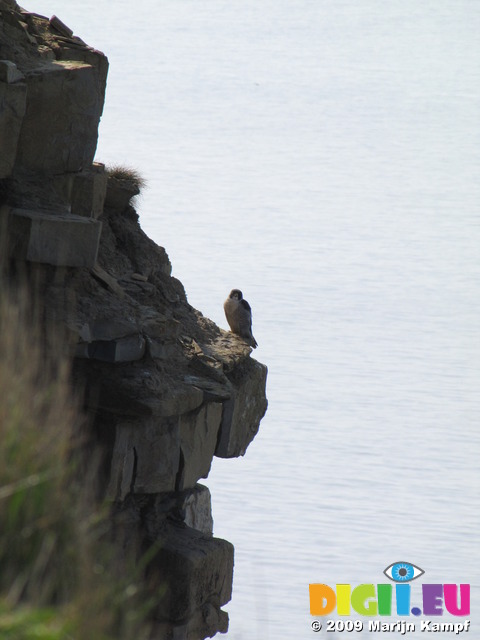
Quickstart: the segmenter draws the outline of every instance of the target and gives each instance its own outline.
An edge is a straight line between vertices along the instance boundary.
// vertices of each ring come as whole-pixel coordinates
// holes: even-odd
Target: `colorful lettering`
[[[338,616],[350,616],[352,610],[363,616],[392,616],[392,584],[379,584],[375,585],[369,583],[357,585],[352,591],[351,584],[336,584],[336,591],[327,584],[309,584],[310,602],[310,614],[316,616],[325,616],[333,612],[336,606]],[[411,584],[397,583],[395,587],[396,605],[396,614],[402,616],[416,615],[435,616],[443,616],[443,604],[448,614],[456,616],[466,616],[470,614],[470,584],[422,584],[423,610],[417,607],[410,609],[411,603]]]
[[[443,601],[443,585],[439,584],[422,584],[423,600],[423,612],[425,616],[438,615],[442,615],[443,611],[442,607]]]
[[[392,592],[392,585],[388,584],[377,584],[377,591],[378,614],[382,615],[391,616]]]
[[[352,606],[357,613],[366,616],[373,616],[377,614],[377,602],[375,598],[375,586],[372,584],[363,584],[356,587],[352,592],[351,599]]]
[[[457,584],[444,584],[444,600],[446,609],[451,615],[462,616],[470,615],[470,584],[460,584],[460,604],[458,607],[457,590]]]
[[[334,590],[326,584],[309,584],[310,602],[310,614],[316,616],[324,616],[329,614],[334,610],[336,602],[336,598]]]
[[[409,584],[396,584],[396,603],[397,615],[410,615],[410,594],[411,588]]]
[[[337,611],[338,615],[343,616],[349,616],[351,611],[350,606],[350,598],[351,588],[350,584],[336,584],[337,607]]]

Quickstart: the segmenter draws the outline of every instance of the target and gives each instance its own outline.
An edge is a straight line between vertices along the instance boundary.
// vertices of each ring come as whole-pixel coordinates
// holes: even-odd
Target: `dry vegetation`
[[[136,187],[139,191],[146,186],[146,181],[137,170],[120,165],[115,165],[107,168],[108,177],[116,180],[130,183],[132,186]]]
[[[75,639],[116,640],[149,637],[143,623],[148,605],[135,582],[119,577],[110,539],[108,511],[94,500],[95,467],[91,462],[85,470],[85,462],[79,455],[84,420],[69,387],[69,362],[42,337],[31,319],[31,310],[26,303],[16,303],[7,297],[0,281],[0,637],[6,640],[46,640]],[[46,355],[42,346],[47,343],[50,352]]]

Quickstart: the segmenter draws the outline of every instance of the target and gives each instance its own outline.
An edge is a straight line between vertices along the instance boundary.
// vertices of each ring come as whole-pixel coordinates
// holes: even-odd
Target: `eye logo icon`
[[[395,562],[390,565],[384,570],[384,574],[391,580],[398,583],[404,583],[412,581],[416,579],[425,573],[421,568],[411,563],[405,562]]]

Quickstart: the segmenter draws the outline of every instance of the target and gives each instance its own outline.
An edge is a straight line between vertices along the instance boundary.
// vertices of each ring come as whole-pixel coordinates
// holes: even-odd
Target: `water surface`
[[[144,230],[169,252],[175,275],[184,283],[190,303],[226,329],[221,303],[231,288],[240,287],[253,308],[257,358],[268,365],[269,408],[259,434],[242,460],[215,460],[207,483],[212,491],[216,534],[235,543],[236,559],[233,601],[229,604],[231,640],[292,639],[335,636],[310,631],[308,583],[384,583],[383,569],[396,560],[412,561],[427,572],[419,582],[472,583],[472,637],[479,634],[479,509],[479,279],[480,5],[473,0],[363,0],[233,1],[149,0],[106,2],[91,0],[63,7],[53,0],[38,0],[35,11],[56,14],[92,45],[107,52],[111,64],[97,160],[137,167],[150,183],[138,205]]]

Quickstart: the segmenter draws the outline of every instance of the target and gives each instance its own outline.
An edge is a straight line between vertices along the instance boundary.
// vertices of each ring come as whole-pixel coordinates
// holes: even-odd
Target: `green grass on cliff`
[[[83,418],[68,386],[69,365],[50,340],[48,358],[44,354],[45,335],[39,336],[27,318],[31,314],[26,305],[7,300],[0,281],[0,638],[7,640],[104,640],[141,639],[149,636],[141,621],[145,614],[145,603],[137,583],[119,576],[118,561],[107,539],[109,529],[106,509],[93,501],[95,464],[84,465],[79,456]]]

